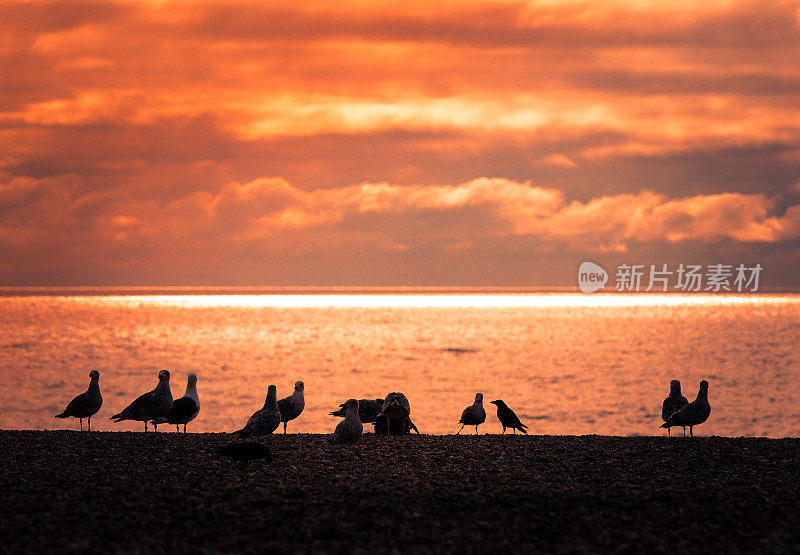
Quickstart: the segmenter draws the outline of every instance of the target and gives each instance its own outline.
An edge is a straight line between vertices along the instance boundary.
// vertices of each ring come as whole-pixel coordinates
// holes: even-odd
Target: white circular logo
[[[584,293],[592,293],[604,287],[608,280],[608,273],[600,266],[591,262],[585,261],[580,266],[578,272],[578,282],[580,290]]]

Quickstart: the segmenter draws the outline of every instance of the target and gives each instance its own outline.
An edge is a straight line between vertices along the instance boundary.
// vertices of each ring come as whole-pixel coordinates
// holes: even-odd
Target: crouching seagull
[[[377,417],[381,414],[384,401],[384,399],[381,398],[377,399],[359,399],[358,402],[359,405],[358,409],[360,421],[363,423],[375,423]],[[340,417],[345,417],[347,412],[346,403],[341,403],[338,410],[330,413],[330,415]]]
[[[360,403],[355,399],[349,399],[345,404],[346,414],[345,418],[336,427],[329,441],[334,444],[354,444],[358,442],[363,432],[363,425],[359,417],[358,408]]]
[[[264,459],[268,462],[272,460],[272,455],[269,447],[257,442],[246,442],[234,443],[222,446],[216,448],[216,452],[231,459],[239,464],[242,470],[246,470],[249,462],[259,459]]]

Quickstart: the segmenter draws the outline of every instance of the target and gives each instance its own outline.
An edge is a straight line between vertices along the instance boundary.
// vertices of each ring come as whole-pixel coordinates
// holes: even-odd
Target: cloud
[[[800,206],[792,206],[781,215],[774,212],[778,200],[764,195],[730,193],[670,199],[651,191],[568,201],[561,190],[498,178],[480,178],[455,185],[400,185],[385,183],[369,183],[309,191],[300,190],[282,178],[262,178],[244,183],[229,183],[219,193],[197,192],[162,204],[93,194],[70,199],[70,180],[42,181],[16,178],[0,187],[0,245],[10,260],[37,265],[43,249],[61,260],[74,259],[101,265],[164,261],[220,260],[236,267],[255,253],[272,257],[314,257],[335,251],[348,258],[361,251],[387,251],[409,256],[436,251],[464,252],[501,239],[512,252],[519,241],[535,240],[540,252],[551,252],[554,247],[580,253],[624,252],[632,245],[656,245],[666,243],[770,243],[796,239],[800,231]]]
[[[211,261],[237,268],[265,259],[271,267],[313,261],[324,275],[399,259],[410,263],[409,274],[446,276],[447,267],[432,270],[435,260],[446,260],[467,277],[509,260],[548,253],[652,252],[678,245],[697,252],[712,246],[732,253],[766,247],[790,255],[796,252],[800,131],[797,127],[800,88],[795,61],[800,55],[796,2],[711,1],[702,3],[626,0],[598,3],[579,0],[404,2],[319,2],[253,1],[109,2],[3,2],[0,17],[6,23],[0,47],[0,149],[0,242],[6,270],[36,277],[48,267],[56,280],[82,274],[85,268],[150,268],[134,275],[171,277],[180,265],[195,270]]]

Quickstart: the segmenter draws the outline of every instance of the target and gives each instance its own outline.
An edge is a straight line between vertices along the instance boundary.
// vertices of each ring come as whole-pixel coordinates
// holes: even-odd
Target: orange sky
[[[670,2],[640,1],[440,2],[303,2],[220,1],[134,2],[11,2],[0,6],[0,285],[161,284],[572,285],[576,266],[585,258],[603,263],[762,263],[766,284],[798,285],[800,217],[800,2]]]

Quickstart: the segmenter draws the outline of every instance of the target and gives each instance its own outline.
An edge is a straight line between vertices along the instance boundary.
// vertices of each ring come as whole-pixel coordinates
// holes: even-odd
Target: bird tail
[[[250,437],[251,433],[247,426],[245,426],[245,427],[239,430],[233,432],[231,433],[238,436],[242,439],[245,439],[249,437]]]
[[[57,418],[67,418],[68,416],[65,410],[64,412],[63,412],[54,416]]]
[[[528,427],[524,425],[523,424],[521,428],[517,428],[523,433],[526,434],[528,433],[524,428]]]
[[[330,415],[340,417],[345,417],[346,415],[346,411],[343,409],[339,409],[341,410],[334,411],[329,413]]]
[[[670,422],[666,422],[659,427],[661,428],[668,428],[672,426],[668,423]]]

